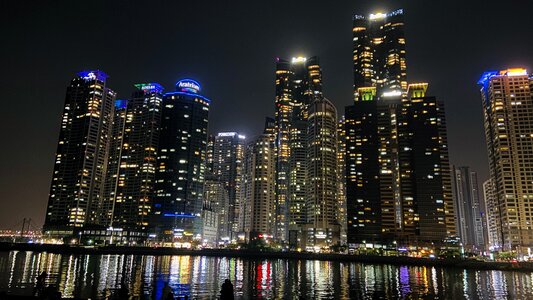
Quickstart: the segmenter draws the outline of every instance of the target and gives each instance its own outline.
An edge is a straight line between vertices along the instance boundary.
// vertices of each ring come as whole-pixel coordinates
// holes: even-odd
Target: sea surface
[[[48,274],[46,284],[57,286],[63,297],[87,299],[112,299],[124,285],[133,299],[160,299],[163,286],[167,281],[177,297],[192,299],[216,299],[220,293],[220,288],[225,279],[230,279],[234,285],[236,299],[452,299],[533,299],[533,274],[527,272],[483,271],[442,268],[317,261],[274,259],[249,259],[196,256],[87,255],[68,255],[17,251],[0,252],[0,291],[6,291],[10,294],[31,295],[37,275],[44,271]]]

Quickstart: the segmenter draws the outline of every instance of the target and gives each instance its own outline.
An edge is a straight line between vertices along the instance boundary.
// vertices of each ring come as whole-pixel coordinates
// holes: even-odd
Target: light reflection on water
[[[176,296],[181,295],[196,299],[214,298],[219,295],[221,285],[228,277],[233,283],[237,299],[261,298],[268,299],[403,299],[407,298],[446,299],[533,299],[533,274],[520,272],[480,271],[453,269],[439,269],[431,267],[416,267],[320,261],[281,260],[254,260],[231,258],[180,256],[89,255],[67,255],[13,251],[0,253],[0,291],[8,291],[13,294],[31,294],[36,277],[44,270],[48,273],[47,284],[57,285],[64,297],[101,299],[111,297],[124,284],[134,299],[160,299],[163,286],[168,281]]]

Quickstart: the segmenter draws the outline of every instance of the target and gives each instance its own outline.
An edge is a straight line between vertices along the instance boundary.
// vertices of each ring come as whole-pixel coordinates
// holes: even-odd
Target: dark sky
[[[66,85],[77,72],[86,69],[101,69],[110,75],[108,86],[118,92],[119,98],[127,98],[133,89],[133,83],[158,82],[171,91],[177,79],[190,76],[202,84],[204,94],[212,99],[210,131],[240,131],[248,135],[260,133],[265,115],[273,115],[275,57],[319,55],[323,71],[325,95],[335,103],[340,113],[352,102],[351,22],[353,13],[362,14],[404,8],[406,15],[407,56],[408,80],[430,82],[429,92],[446,102],[451,163],[471,166],[480,173],[480,182],[487,178],[487,163],[480,98],[476,82],[483,70],[520,66],[532,67],[533,41],[532,0],[376,1],[240,0],[186,1],[32,1],[1,0],[0,5],[0,83],[1,91],[0,127],[1,133],[0,162],[0,228],[12,228],[25,217],[31,217],[39,227],[44,219]]]

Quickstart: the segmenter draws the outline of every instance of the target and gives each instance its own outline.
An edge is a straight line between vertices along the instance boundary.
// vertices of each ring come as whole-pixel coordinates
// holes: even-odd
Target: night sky
[[[446,106],[451,163],[468,165],[480,173],[480,183],[487,178],[488,168],[477,79],[486,70],[522,66],[532,69],[533,49],[533,0],[491,1],[487,0],[437,1],[419,0],[399,1],[342,1],[278,0],[156,1],[30,1],[2,0],[0,4],[0,78],[1,94],[0,125],[1,135],[0,160],[0,228],[11,229],[25,217],[30,217],[39,226],[43,224],[66,89],[71,78],[80,70],[101,69],[109,75],[108,86],[118,92],[118,98],[129,98],[135,83],[157,82],[172,91],[177,80],[186,77],[194,78],[202,84],[203,94],[212,99],[209,124],[211,133],[222,131],[239,131],[249,136],[257,135],[263,127],[264,117],[274,113],[274,74],[276,57],[319,56],[323,72],[324,94],[336,104],[340,115],[352,101],[352,15],[403,8],[406,16],[407,64],[409,82],[422,81],[430,83],[428,92],[444,101]]]

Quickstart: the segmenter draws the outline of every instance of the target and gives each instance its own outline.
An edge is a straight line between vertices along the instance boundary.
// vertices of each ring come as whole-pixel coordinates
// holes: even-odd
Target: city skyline
[[[17,203],[25,203],[24,207],[43,207],[38,211],[21,210],[17,205],[13,206],[8,204],[7,214],[3,217],[0,223],[0,228],[8,228],[18,222],[23,217],[30,217],[42,225],[51,171],[53,164],[53,149],[57,143],[58,121],[61,114],[57,113],[63,104],[64,87],[68,80],[75,72],[92,67],[106,71],[111,76],[108,81],[111,88],[118,90],[118,99],[129,96],[133,88],[133,83],[151,81],[162,82],[168,91],[172,89],[171,78],[181,78],[184,73],[198,80],[207,87],[206,96],[214,99],[212,109],[213,115],[210,119],[209,132],[213,134],[223,131],[233,131],[242,132],[251,137],[260,135],[264,120],[264,116],[273,116],[273,78],[272,74],[275,67],[275,56],[263,55],[267,58],[256,62],[248,61],[250,65],[259,64],[263,67],[256,73],[261,79],[261,84],[268,93],[261,94],[257,97],[261,101],[256,101],[254,96],[246,97],[240,96],[245,99],[243,109],[255,109],[256,113],[250,112],[250,116],[237,112],[243,121],[231,120],[234,112],[221,109],[217,112],[217,105],[223,109],[225,105],[238,106],[241,100],[229,98],[227,92],[221,92],[222,97],[218,96],[220,90],[227,89],[219,82],[210,78],[203,67],[196,69],[192,67],[175,68],[174,75],[169,75],[170,71],[164,76],[153,69],[144,76],[141,71],[125,74],[121,72],[127,72],[132,70],[119,71],[119,67],[113,67],[108,58],[101,59],[103,63],[99,66],[96,58],[92,58],[87,61],[81,59],[83,66],[78,62],[73,61],[59,70],[54,70],[57,74],[53,80],[52,88],[47,85],[41,86],[46,99],[40,99],[39,104],[49,104],[52,98],[54,105],[53,111],[49,108],[43,111],[37,110],[40,115],[36,122],[24,123],[24,126],[29,126],[29,131],[43,133],[45,128],[38,130],[40,118],[46,119],[46,133],[42,137],[32,136],[36,133],[29,133],[28,137],[31,141],[29,149],[49,149],[38,153],[26,151],[21,152],[29,157],[28,162],[24,161],[20,167],[24,170],[29,170],[24,180],[10,170],[14,170],[10,161],[7,157],[21,155],[12,153],[13,149],[5,149],[2,153],[7,165],[2,168],[2,185],[6,184],[7,189],[4,196],[8,199],[13,199]],[[430,45],[410,42],[419,37],[412,33],[417,27],[425,25],[416,21],[421,16],[415,16],[421,11],[405,5],[394,5],[388,6],[389,11],[398,7],[404,7],[408,21],[406,26],[408,45],[408,54],[407,59],[409,66],[408,82],[413,82],[417,79],[430,82],[431,95],[435,95],[446,103],[447,116],[449,125],[448,132],[450,143],[450,161],[455,164],[462,165],[468,165],[480,174],[480,182],[484,182],[487,177],[487,157],[483,137],[473,135],[471,131],[483,135],[482,124],[482,112],[480,107],[479,92],[476,81],[479,76],[487,70],[521,66],[528,67],[530,63],[525,56],[523,61],[511,62],[504,58],[494,58],[489,61],[477,62],[483,66],[470,68],[471,80],[458,82],[460,78],[454,79],[455,84],[468,91],[473,97],[462,96],[457,98],[469,103],[462,103],[467,107],[464,112],[457,109],[457,99],[453,99],[453,95],[457,96],[458,92],[443,91],[451,84],[445,81],[450,78],[436,79],[431,66],[416,66],[425,60],[417,56],[426,52]],[[342,60],[344,79],[341,89],[339,84],[332,82],[340,76],[335,71],[335,66],[338,62],[332,59],[328,59],[329,51],[312,45],[306,47],[304,41],[302,49],[283,49],[276,55],[289,57],[302,55],[309,56],[316,54],[321,57],[321,64],[324,74],[324,95],[332,100],[340,111],[352,103],[350,77],[351,66],[349,56]],[[348,26],[342,29],[342,38],[348,45],[345,49],[332,51],[349,53],[351,40]],[[368,9],[351,10],[345,23],[351,23],[351,15],[357,13],[369,13],[376,10],[370,5]],[[461,145],[464,140],[478,140],[472,149],[467,152],[467,147]],[[24,146],[27,142],[8,134],[7,137],[12,139]],[[238,83],[230,82],[228,90],[232,90],[240,87]],[[3,122],[10,122],[21,123],[17,120],[13,120],[11,116],[6,116]],[[254,95],[256,91],[246,86],[242,89]],[[34,160],[39,160],[35,166],[23,166]],[[527,50],[529,46],[525,40],[523,53],[532,52]],[[27,186],[36,186],[35,191],[26,191]],[[468,119],[472,113],[477,114],[468,122],[462,119]],[[471,130],[470,126],[477,127],[479,130]],[[463,152],[467,153],[466,158],[462,158]],[[268,114],[263,110],[258,108],[268,109]],[[34,78],[27,78],[31,83]],[[19,99],[16,95],[12,99]],[[10,83],[10,79],[4,82]],[[173,69],[164,67],[163,69]],[[262,113],[262,117],[257,116]]]

